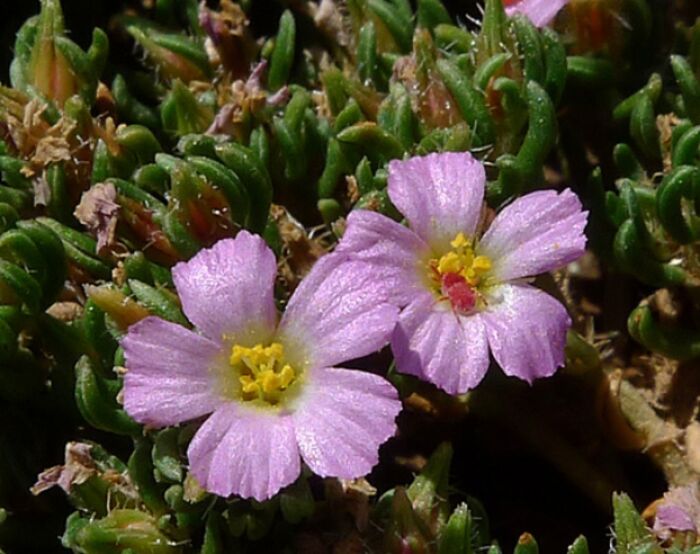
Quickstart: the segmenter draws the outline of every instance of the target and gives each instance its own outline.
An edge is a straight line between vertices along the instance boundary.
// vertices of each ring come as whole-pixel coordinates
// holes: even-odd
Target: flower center
[[[275,342],[266,347],[260,344],[251,347],[233,346],[229,361],[232,367],[238,372],[242,398],[247,401],[259,399],[271,404],[278,403],[283,392],[294,382],[298,376],[290,364],[284,362],[284,346],[280,343]]]
[[[491,260],[485,256],[475,254],[472,242],[462,233],[458,233],[454,240],[450,244],[452,249],[441,257],[431,259],[429,263],[431,281],[434,289],[443,299],[449,300],[454,309],[462,313],[468,313],[476,307],[480,300],[478,287],[492,266]]]

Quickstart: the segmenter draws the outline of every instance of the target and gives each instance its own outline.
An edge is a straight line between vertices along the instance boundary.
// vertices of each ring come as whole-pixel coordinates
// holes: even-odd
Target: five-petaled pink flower
[[[555,299],[528,284],[524,279],[557,268],[580,257],[587,242],[583,233],[587,216],[573,192],[538,191],[521,197],[503,209],[480,237],[486,171],[469,153],[445,153],[390,162],[388,191],[392,202],[407,219],[408,228],[380,214],[362,210],[352,212],[338,250],[371,264],[373,274],[386,280],[394,301],[403,309],[391,342],[398,370],[428,380],[450,393],[462,393],[478,385],[489,367],[489,349],[506,374],[531,382],[538,377],[550,376],[563,364],[565,339],[570,319],[564,307]]]
[[[153,427],[170,426],[211,414],[196,433],[187,451],[191,472],[206,490],[225,497],[231,494],[265,500],[299,477],[302,459],[315,474],[350,479],[367,474],[378,461],[378,447],[394,434],[400,402],[392,385],[374,374],[332,367],[337,364],[369,354],[386,344],[397,319],[397,307],[382,301],[382,285],[374,279],[366,263],[347,261],[338,255],[328,255],[319,261],[293,294],[279,323],[273,294],[276,272],[276,258],[261,238],[241,231],[236,238],[223,240],[173,269],[174,280],[185,313],[198,332],[151,316],[132,326],[123,340],[127,370],[124,387],[125,410],[136,420]]]
[[[568,0],[504,0],[503,3],[509,16],[519,13],[526,16],[536,27],[543,27],[550,23],[561,9],[570,1]]]

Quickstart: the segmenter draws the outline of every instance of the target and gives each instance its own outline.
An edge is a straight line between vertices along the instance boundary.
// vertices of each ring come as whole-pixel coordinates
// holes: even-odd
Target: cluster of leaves
[[[346,548],[366,544],[382,552],[498,553],[481,506],[472,498],[454,507],[447,484],[451,450],[441,446],[410,486],[390,489],[370,508],[371,487],[364,483],[323,483],[305,476],[267,503],[209,496],[188,476],[183,454],[193,430],[190,426],[153,432],[132,421],[119,404],[123,353],[117,342],[129,325],[151,314],[186,325],[169,273],[173,264],[244,228],[262,235],[289,267],[278,294],[282,300],[303,272],[342,232],[342,217],[355,207],[396,215],[385,190],[389,160],[438,151],[472,151],[489,165],[488,203],[494,208],[521,194],[546,185],[543,170],[558,139],[558,110],[576,109],[574,97],[595,87],[609,91],[611,116],[630,139],[615,147],[616,189],[606,183],[607,169],[594,171],[581,195],[591,210],[590,240],[601,261],[651,286],[689,300],[679,315],[658,314],[658,303],[644,301],[629,317],[629,334],[649,350],[678,361],[700,357],[697,298],[700,185],[700,26],[680,30],[679,51],[663,75],[653,73],[645,87],[613,106],[646,65],[644,52],[630,50],[653,36],[651,11],[644,0],[618,2],[614,12],[630,25],[615,27],[604,3],[580,1],[571,6],[567,30],[537,29],[523,15],[507,19],[500,0],[487,0],[479,30],[458,26],[440,0],[418,0],[415,13],[408,0],[346,0],[342,5],[290,2],[272,38],[255,36],[255,3],[222,0],[216,10],[189,0],[156,0],[152,7],[115,16],[112,36],[97,28],[87,51],[67,37],[59,0],[42,0],[40,13],[18,31],[10,87],[0,87],[0,399],[8,415],[0,420],[0,544],[50,551],[52,537],[22,531],[32,528],[32,511],[22,520],[27,486],[68,440],[86,436],[66,446],[66,463],[43,472],[35,491],[60,485],[76,510],[67,521],[62,545],[76,552],[243,552],[305,548],[303,540],[322,540],[300,530],[318,527],[349,537]],[[613,499],[617,553],[663,552],[626,495]],[[525,533],[513,551],[517,554],[537,553],[536,539]],[[51,514],[59,500],[42,495],[30,509]],[[143,56],[126,61],[110,54],[136,45]],[[594,33],[584,23],[602,14],[607,27]],[[589,552],[582,537],[568,549],[573,554]],[[693,552],[692,546],[679,540],[667,552]],[[321,224],[326,232],[317,240],[305,231]]]
[[[291,529],[314,512],[314,500],[305,477],[265,504],[238,500],[227,502],[204,495],[186,480],[182,485],[183,469],[174,454],[183,431],[169,429],[156,436],[153,448],[144,441],[137,444],[127,466],[95,445],[72,445],[77,450],[80,446],[88,448],[90,466],[81,468],[89,476],[71,490],[71,500],[77,507],[103,517],[90,520],[75,513],[69,518],[63,544],[77,552],[98,553],[107,551],[175,553],[187,551],[194,529],[204,526],[200,553],[245,552],[245,540],[256,541],[268,535],[276,536],[275,545],[283,550],[294,541]],[[406,487],[397,487],[384,493],[373,508],[372,517],[377,528],[368,531],[368,535],[379,551],[448,554],[503,553],[501,547],[490,538],[488,518],[478,500],[469,498],[453,507],[450,501],[448,481],[452,450],[445,442],[435,451],[420,474]],[[627,494],[618,494],[613,499],[615,545],[617,554],[664,553]],[[367,509],[365,491],[355,487],[352,500],[345,496],[343,509],[350,509],[361,528],[362,511]],[[540,551],[536,539],[524,532],[513,549],[513,554],[536,554]],[[590,553],[586,537],[580,536],[568,547],[567,554],[586,554]],[[680,540],[677,545],[668,550],[669,554],[696,553],[697,549],[686,549]],[[334,497],[329,488],[327,495],[329,505],[333,506]],[[344,548],[358,548],[359,543],[348,541]],[[134,509],[141,501],[148,507],[148,511]],[[115,481],[115,473],[125,478]],[[86,462],[85,457],[72,463]]]
[[[615,191],[604,192],[602,171],[593,172],[589,183],[598,206],[600,235],[606,233],[614,236],[607,244],[601,242],[601,255],[608,256],[618,269],[627,273],[649,287],[669,290],[685,306],[684,312],[661,323],[654,313],[654,302],[645,300],[629,316],[628,329],[631,336],[651,351],[676,360],[689,360],[699,357],[700,336],[697,325],[697,308],[692,291],[697,287],[698,269],[697,265],[699,181],[698,164],[700,88],[700,64],[691,50],[690,56],[672,55],[668,61],[669,75],[666,84],[659,73],[652,73],[646,85],[618,104],[611,113],[616,123],[629,125],[630,143],[619,143],[614,147]],[[700,37],[697,26],[687,31],[690,44],[697,44]]]

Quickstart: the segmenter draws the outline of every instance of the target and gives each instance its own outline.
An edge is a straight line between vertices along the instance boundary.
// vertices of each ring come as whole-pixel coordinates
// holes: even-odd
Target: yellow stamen
[[[450,243],[452,247],[456,249],[460,249],[466,247],[471,247],[471,242],[464,234],[460,232]]]
[[[491,269],[492,265],[491,261],[487,256],[480,255],[475,258],[473,262],[473,267],[477,270],[483,270],[485,271]]]
[[[433,270],[432,276],[439,288],[440,283],[442,276],[448,273],[453,273],[462,276],[470,286],[478,286],[487,272],[491,269],[492,265],[491,261],[487,256],[475,254],[472,241],[460,232],[456,236],[450,243],[453,249],[442,256],[438,259],[432,259],[429,265]]]
[[[284,346],[280,343],[273,343],[268,346],[257,344],[252,347],[244,347],[236,344],[232,348],[229,360],[232,367],[238,371],[243,400],[252,400],[259,399],[271,404],[276,404],[279,400],[282,392],[288,388],[294,381],[297,375],[291,365],[284,363]]]
[[[260,374],[259,379],[262,383],[262,389],[264,393],[268,394],[274,392],[281,389],[281,380],[278,374],[271,370],[265,370]]]
[[[253,380],[250,376],[244,375],[239,378],[241,383],[243,392],[245,393],[258,395],[260,391],[260,388],[257,381]]]
[[[285,365],[280,373],[280,385],[282,389],[288,387],[295,378],[295,373],[291,366],[288,364]]]
[[[444,255],[439,259],[438,264],[438,270],[441,274],[448,273],[459,273],[463,266],[462,261],[459,254],[453,251]]]

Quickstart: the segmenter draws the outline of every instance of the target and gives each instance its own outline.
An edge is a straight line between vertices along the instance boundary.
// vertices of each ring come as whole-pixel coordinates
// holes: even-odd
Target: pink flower
[[[569,0],[504,0],[504,5],[508,16],[512,16],[517,13],[519,13],[529,18],[534,25],[538,27],[543,27],[550,23],[561,9],[567,4]]]
[[[378,447],[395,433],[395,418],[401,408],[395,390],[386,380],[372,374],[333,367],[344,361],[365,356],[385,345],[396,322],[397,308],[382,301],[381,287],[363,262],[348,261],[336,254],[322,258],[294,292],[279,323],[273,294],[276,272],[276,258],[261,238],[241,231],[236,238],[223,240],[173,269],[174,281],[187,317],[197,327],[197,332],[152,316],[132,326],[123,340],[127,370],[124,387],[125,410],[136,420],[153,427],[171,426],[210,414],[187,448],[191,472],[206,490],[222,496],[234,494],[263,501],[294,481],[300,473],[300,458],[318,475],[351,479],[367,474],[378,461]]]
[[[653,529],[657,536],[665,540],[669,539],[674,532],[690,532],[697,533],[700,520],[700,500],[697,483],[680,487],[674,487],[664,494],[663,499],[657,509]]]
[[[501,211],[481,238],[477,231],[481,219],[485,182],[484,166],[467,153],[446,153],[390,162],[388,191],[391,200],[408,221],[407,228],[380,214],[359,209],[350,214],[346,231],[338,250],[373,265],[373,273],[387,279],[395,303],[403,309],[391,342],[398,370],[427,380],[450,393],[462,393],[476,386],[483,379],[489,364],[489,349],[506,374],[531,382],[536,378],[552,375],[563,363],[565,339],[570,320],[564,307],[555,299],[526,283],[523,279],[561,266],[578,258],[584,250],[586,216],[577,197],[569,189],[559,194],[552,190],[534,192],[516,200]]]

